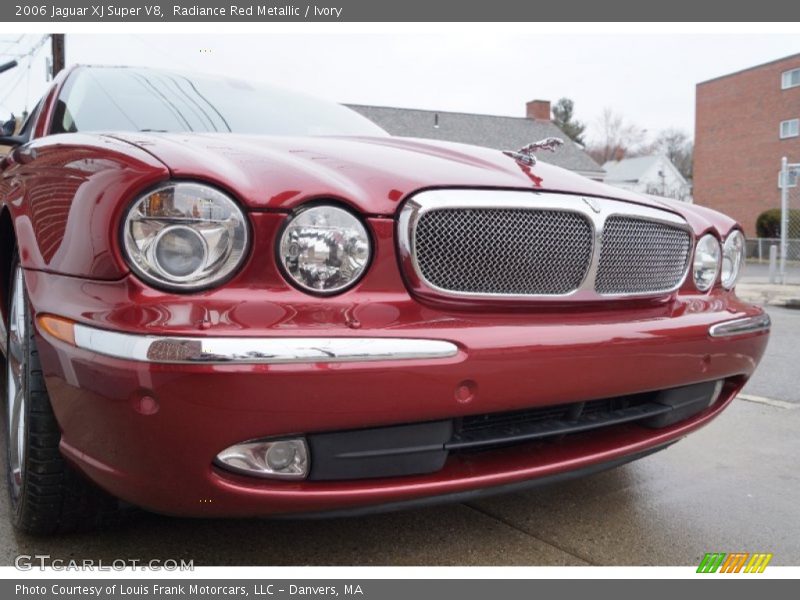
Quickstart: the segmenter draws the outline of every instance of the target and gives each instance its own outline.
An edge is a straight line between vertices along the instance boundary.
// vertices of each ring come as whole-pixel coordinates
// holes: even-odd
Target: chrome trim
[[[26,362],[30,353],[29,342],[29,312],[22,265],[16,264],[11,283],[8,322],[8,342],[6,364],[6,392],[7,412],[6,416],[7,432],[8,479],[13,500],[18,501],[26,476],[26,455],[28,447],[30,389],[28,381]]]
[[[423,293],[432,292],[437,296],[468,299],[558,301],[571,300],[605,300],[617,298],[635,299],[662,296],[677,291],[684,283],[689,274],[694,254],[695,236],[689,224],[678,214],[659,209],[617,200],[598,198],[587,198],[577,195],[530,191],[496,190],[441,189],[421,192],[411,197],[402,208],[398,218],[398,243],[401,262],[413,288]],[[413,233],[421,216],[429,211],[450,208],[545,209],[579,213],[587,219],[593,229],[593,250],[586,277],[577,290],[565,294],[523,295],[492,293],[474,293],[453,291],[440,288],[425,279],[416,258]],[[671,225],[687,231],[690,235],[690,244],[683,275],[679,283],[671,288],[654,292],[634,294],[600,294],[594,288],[599,264],[603,233],[606,221],[613,216],[622,216]]]
[[[771,319],[766,312],[756,316],[736,319],[720,322],[709,327],[709,335],[712,337],[724,337],[749,334],[769,331],[771,326]]]
[[[120,243],[124,260],[138,278],[155,288],[183,292],[195,292],[217,286],[234,276],[243,267],[252,248],[251,222],[246,211],[234,197],[226,191],[209,183],[188,179],[186,180],[172,180],[150,189],[136,197],[125,209],[120,234]],[[230,203],[238,217],[241,219],[243,235],[241,251],[236,259],[236,264],[222,275],[218,273],[206,276],[200,280],[185,281],[181,278],[176,279],[168,275],[158,266],[160,277],[146,271],[141,267],[130,251],[130,243],[136,245],[130,234],[130,224],[135,209],[145,199],[164,190],[175,189],[180,186],[194,186],[209,189],[223,196],[226,201]],[[157,217],[156,220],[181,224],[187,221]],[[199,222],[208,221],[203,218],[199,218]],[[226,260],[230,260],[230,253]]]
[[[8,332],[5,323],[5,311],[0,307],[0,353],[3,357],[7,357],[8,353],[7,348],[7,340]]]
[[[75,343],[77,347],[103,355],[126,360],[168,364],[275,364],[430,359],[447,358],[457,355],[458,347],[449,341],[405,338],[297,337],[250,338],[246,337],[192,337],[139,335],[98,329],[77,323],[74,327]]]
[[[294,438],[283,438],[256,440],[252,440],[232,445],[218,453],[214,460],[214,464],[221,468],[238,474],[266,479],[295,480],[302,480],[307,478],[310,470],[310,450],[304,436]],[[299,445],[299,451],[296,455],[292,470],[277,471],[270,467],[267,460],[269,449],[278,442],[293,442]]]

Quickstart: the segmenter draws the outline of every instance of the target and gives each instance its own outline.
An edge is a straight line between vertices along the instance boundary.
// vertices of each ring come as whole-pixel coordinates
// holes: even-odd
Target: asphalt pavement
[[[772,333],[762,362],[743,390],[745,394],[794,403],[800,407],[800,310],[774,306],[768,306],[766,309],[772,321]]]
[[[758,369],[743,390],[744,394],[800,404],[800,340],[800,309],[786,307],[787,300],[800,298],[800,265],[794,262],[787,265],[787,279],[790,283],[786,285],[773,285],[769,283],[769,266],[762,263],[748,263],[742,276],[739,288],[741,296],[752,302],[763,303],[773,322],[771,338],[764,357]]]

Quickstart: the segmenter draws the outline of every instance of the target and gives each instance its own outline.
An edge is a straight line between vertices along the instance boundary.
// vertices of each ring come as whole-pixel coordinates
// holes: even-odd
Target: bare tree
[[[601,165],[610,160],[620,160],[635,152],[645,139],[645,130],[634,124],[629,122],[621,115],[610,108],[606,107],[597,121],[598,139],[593,141],[588,148],[589,154]]]
[[[693,142],[689,135],[683,131],[675,128],[670,128],[660,132],[655,141],[655,147],[661,153],[667,156],[686,179],[692,179],[693,147]]]

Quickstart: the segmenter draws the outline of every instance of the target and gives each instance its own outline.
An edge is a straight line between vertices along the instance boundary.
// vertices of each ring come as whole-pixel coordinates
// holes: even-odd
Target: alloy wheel
[[[8,329],[7,370],[6,374],[7,388],[8,459],[13,498],[18,498],[24,477],[25,451],[27,428],[27,412],[26,408],[27,384],[25,357],[25,349],[28,341],[27,312],[22,268],[17,266],[13,275]]]

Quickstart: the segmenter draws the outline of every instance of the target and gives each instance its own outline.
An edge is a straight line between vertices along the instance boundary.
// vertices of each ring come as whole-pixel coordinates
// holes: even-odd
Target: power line
[[[22,64],[19,65],[20,69],[20,74],[4,95],[0,99],[0,104],[10,110],[5,104],[6,101],[20,84],[26,76],[29,76],[30,68],[36,54],[49,38],[49,35],[44,35],[39,41],[34,44],[25,52],[19,56],[20,62],[27,59],[27,63],[24,69]],[[26,100],[26,108],[27,106],[27,98]]]
[[[26,72],[26,91],[24,109],[24,113],[27,113],[29,104],[30,92],[31,69],[32,67],[33,59],[32,57],[28,62]]]
[[[21,56],[32,56],[38,52],[38,51],[45,43],[50,37],[49,33],[48,35],[45,35],[37,42],[25,53]]]
[[[26,72],[25,70],[22,70],[17,78],[8,90],[6,94],[0,99],[0,104],[10,110],[12,110],[5,105],[6,100],[9,98],[16,88],[21,82],[25,76]]]
[[[16,40],[6,41],[0,42],[1,43],[7,43],[7,45],[0,51],[0,55],[6,56],[10,56],[13,58],[19,57],[19,55],[9,53],[8,50],[14,46],[19,44],[25,38],[25,34],[19,36]]]

